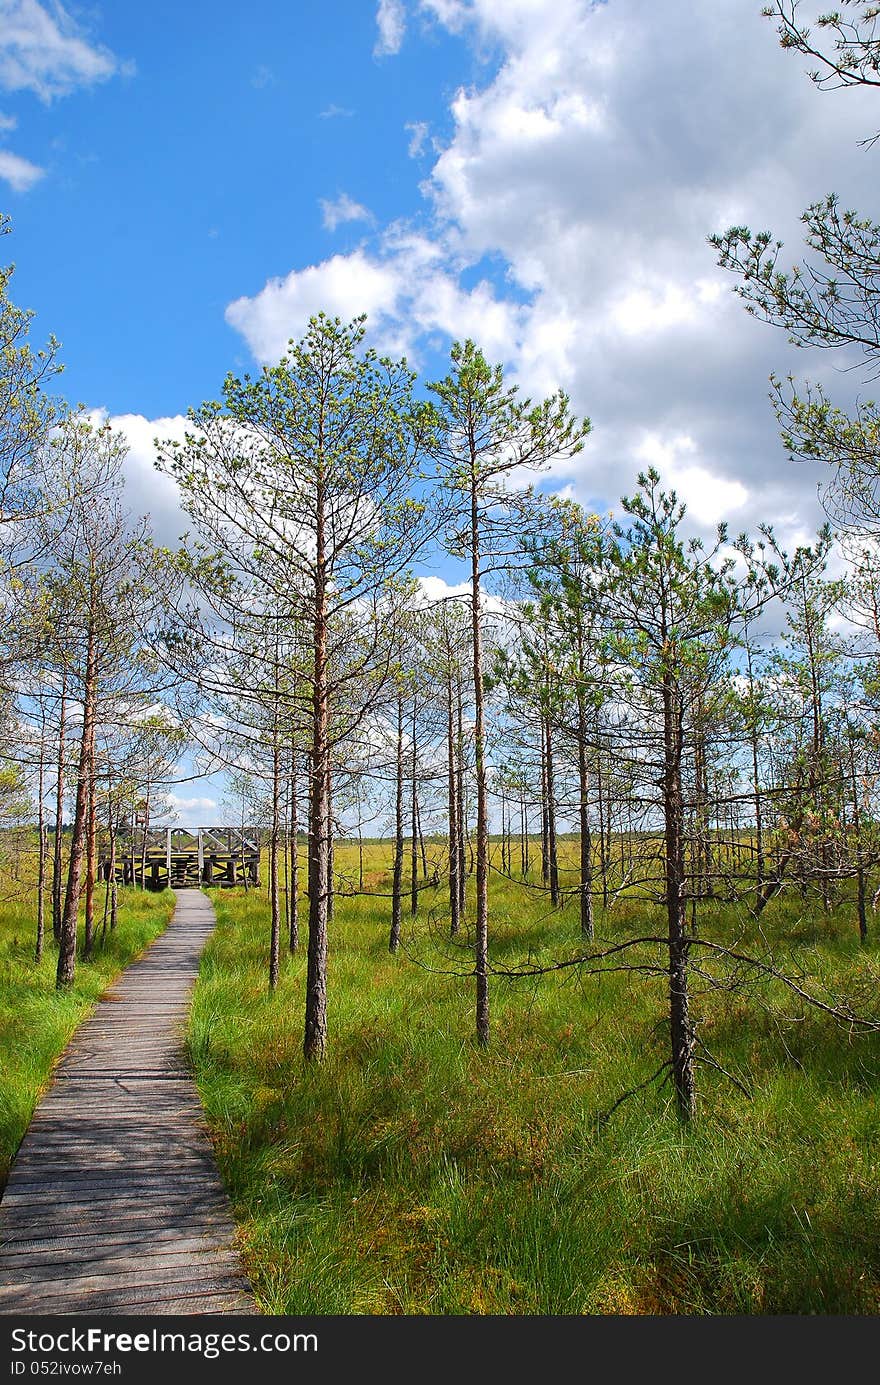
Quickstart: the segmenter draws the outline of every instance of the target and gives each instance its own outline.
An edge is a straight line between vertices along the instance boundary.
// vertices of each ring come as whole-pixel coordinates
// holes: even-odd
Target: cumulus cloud
[[[53,0],[49,7],[36,0],[0,0],[0,91],[33,93],[44,103],[131,69],[130,64],[122,64],[106,47],[89,43],[59,0]],[[27,191],[44,176],[45,170],[22,156],[7,150],[0,150],[0,178],[18,192]],[[0,112],[0,135],[17,129],[17,118]]]
[[[464,601],[470,597],[471,587],[470,582],[466,581],[455,584],[450,584],[440,577],[435,575],[423,575],[419,577],[419,585],[429,602],[436,603],[447,600]]]
[[[55,97],[65,95],[79,87],[108,79],[120,70],[120,62],[106,47],[90,43],[83,35],[78,25],[58,0],[47,6],[36,0],[0,0],[0,86],[10,91],[29,90],[46,103]]]
[[[14,191],[21,192],[27,191],[44,176],[45,170],[10,151],[0,149],[0,179],[7,181]]]
[[[177,485],[171,478],[155,469],[156,440],[182,442],[190,425],[186,417],[179,415],[149,419],[139,414],[109,415],[105,409],[89,411],[89,419],[97,426],[107,423],[125,439],[128,450],[124,465],[125,494],[127,506],[134,516],[150,516],[153,535],[158,544],[173,547],[190,525],[188,517],[182,509]]]
[[[255,356],[262,361],[277,360],[284,352],[289,340],[302,334],[310,317],[321,311],[347,319],[364,312],[378,321],[395,305],[399,290],[392,270],[359,249],[348,255],[336,255],[323,262],[272,280],[253,298],[243,297],[230,304],[226,311],[226,321],[243,334]]]
[[[207,821],[204,815],[216,812],[217,802],[214,798],[206,796],[198,796],[184,797],[169,791],[165,796],[170,806],[177,811],[190,817],[201,814],[203,819]]]
[[[735,522],[736,513],[744,508],[750,492],[738,479],[727,479],[713,472],[699,456],[698,447],[693,438],[683,434],[665,439],[650,433],[634,451],[635,459],[659,472],[667,488],[676,492],[679,500],[684,501],[693,517],[703,525],[714,526],[727,521]]]
[[[423,185],[429,215],[415,228],[382,227],[353,253],[298,267],[226,312],[260,359],[271,359],[320,307],[347,317],[366,310],[375,342],[413,357],[454,337],[473,336],[533,396],[564,386],[578,415],[591,414],[595,431],[584,452],[557,467],[551,484],[568,486],[590,508],[612,507],[653,457],[666,482],[677,487],[698,526],[726,518],[745,528],[763,519],[808,530],[819,519],[815,469],[786,462],[766,394],[769,371],[804,370],[839,391],[841,377],[827,357],[794,353],[783,337],[745,315],[705,238],[733,222],[772,227],[800,253],[802,208],[832,187],[845,203],[870,214],[872,165],[857,141],[876,127],[869,93],[818,94],[755,6],[690,7],[626,0],[601,5],[565,0],[419,0],[420,14],[492,53],[483,82],[456,92],[450,100],[451,134]],[[409,127],[422,149],[421,125]]]
[[[373,52],[375,56],[389,56],[398,53],[403,43],[406,25],[406,18],[403,0],[379,0],[376,16],[377,37]]]
[[[331,232],[335,231],[340,224],[356,221],[372,221],[371,213],[362,205],[354,200],[347,193],[343,193],[333,200],[321,199],[322,221],[325,228]]]
[[[486,278],[467,288],[462,286],[454,257],[429,238],[394,227],[384,234],[374,252],[361,247],[347,255],[337,255],[280,279],[270,280],[256,296],[238,299],[227,308],[226,321],[244,335],[256,358],[267,363],[282,356],[290,339],[302,335],[310,317],[321,311],[347,319],[365,313],[369,319],[371,342],[382,351],[419,360],[422,344],[438,335],[444,344],[453,336],[476,338],[493,360],[505,355],[523,334],[523,312],[517,304],[499,297]]]
[[[423,153],[429,131],[429,126],[425,121],[407,122],[404,127],[410,136],[407,151],[409,158],[417,158]]]

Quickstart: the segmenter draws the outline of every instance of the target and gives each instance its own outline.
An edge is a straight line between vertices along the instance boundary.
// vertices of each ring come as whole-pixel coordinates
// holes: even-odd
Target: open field
[[[24,888],[17,898],[0,901],[0,1115],[0,1187],[4,1186],[10,1162],[27,1127],[36,1102],[49,1081],[53,1067],[73,1033],[111,982],[166,926],[175,905],[171,891],[153,894],[130,889],[119,890],[119,923],[103,944],[98,937],[93,958],[88,963],[78,962],[75,981],[70,990],[59,992],[54,988],[57,951],[51,940],[51,921],[42,963],[34,963],[34,901]]]
[[[669,1090],[651,1083],[601,1120],[621,1095],[649,1079],[667,1054],[665,979],[633,972],[586,978],[575,969],[539,979],[492,979],[492,1040],[486,1052],[473,1039],[473,982],[467,950],[445,940],[442,890],[423,892],[418,920],[404,924],[403,951],[388,955],[388,898],[339,898],[331,930],[329,1004],[330,1056],[323,1065],[304,1067],[301,1056],[305,956],[286,957],[275,995],[266,986],[269,915],[264,892],[214,892],[219,925],[203,959],[190,1028],[191,1052],[219,1159],[240,1222],[248,1265],[264,1311],[296,1314],[873,1313],[880,1309],[880,1219],[874,1194],[880,1172],[880,1038],[853,1036],[773,981],[713,992],[693,976],[694,1011],[708,1055],[748,1088],[748,1097],[717,1069],[699,1064],[698,1120],[686,1131],[677,1122]],[[877,996],[880,951],[873,939],[860,948],[854,910],[845,900],[831,916],[795,893],[777,897],[760,918],[775,961],[821,985]],[[491,958],[496,965],[577,955],[581,946],[575,905],[551,914],[545,897],[492,876]],[[612,939],[664,928],[662,915],[646,904],[622,898],[606,918],[597,913],[597,936]],[[727,905],[704,906],[700,933],[766,949],[754,926],[744,932]],[[388,845],[366,847],[367,889],[388,891]],[[356,872],[356,850],[345,845],[337,864],[349,876]]]

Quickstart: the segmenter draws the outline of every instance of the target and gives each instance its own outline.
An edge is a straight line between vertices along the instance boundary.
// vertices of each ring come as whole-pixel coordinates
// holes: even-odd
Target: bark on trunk
[[[857,894],[857,913],[860,942],[866,944],[868,937],[866,903],[866,882],[861,841],[861,813],[859,801],[858,780],[856,772],[854,750],[851,740],[849,748],[853,819],[855,843]]]
[[[463,722],[463,691],[460,677],[457,683],[457,793],[458,826],[457,831],[458,859],[459,921],[465,919],[466,909],[467,868],[466,861],[467,840],[466,821],[466,807],[464,787],[464,745]]]
[[[608,853],[606,849],[604,807],[604,788],[601,755],[597,755],[596,774],[597,802],[599,825],[599,866],[601,878],[602,897],[603,909],[607,911],[608,903]]]
[[[304,1055],[306,1060],[320,1060],[325,1056],[327,1041],[326,1005],[327,1000],[328,899],[329,887],[329,697],[327,659],[327,605],[323,493],[320,482],[317,489],[315,589],[314,593],[312,735],[309,798],[309,839],[308,848],[309,912]]]
[[[291,754],[290,821],[288,919],[288,946],[291,953],[297,952],[299,938],[299,921],[298,917],[299,903],[298,816],[298,782],[296,766],[296,752],[294,747]]]
[[[414,695],[412,725],[411,784],[411,888],[410,907],[411,915],[415,917],[418,910],[418,801],[417,778],[417,726],[415,693]]]
[[[274,703],[272,755],[272,805],[269,850],[269,883],[271,928],[270,939],[269,982],[270,991],[277,988],[280,971],[280,959],[281,915],[279,881],[279,858],[281,799],[281,757],[278,696],[277,691]],[[278,675],[276,662],[275,668],[276,688]]]
[[[109,822],[110,844],[110,871],[108,883],[110,892],[110,928],[111,934],[115,931],[117,924],[117,904],[116,859],[117,837],[117,823],[111,812]]]
[[[668,923],[671,1058],[674,1089],[679,1116],[686,1122],[693,1117],[695,1109],[694,1066],[694,1029],[689,1013],[688,970],[689,943],[686,931],[685,901],[683,897],[684,875],[684,829],[681,772],[682,744],[681,725],[682,715],[672,675],[666,671],[663,678],[664,750],[665,879],[666,907]]]
[[[39,963],[43,956],[45,929],[45,894],[47,849],[44,802],[45,742],[45,715],[41,731],[38,774],[38,857],[36,934],[35,947],[35,960]]]
[[[547,886],[550,878],[549,855],[549,827],[547,783],[546,724],[542,716],[541,721],[541,750],[540,754],[541,776],[541,876],[543,885]]]
[[[63,905],[63,812],[65,781],[65,748],[66,726],[67,672],[66,666],[62,672],[61,692],[60,696],[55,816],[56,817],[53,850],[52,901],[52,922],[53,936],[56,943],[60,942]]]
[[[455,744],[455,714],[453,676],[450,668],[447,681],[447,749],[448,789],[448,854],[450,921],[450,935],[458,935],[460,928],[460,914],[458,830],[458,810]]]
[[[549,885],[552,907],[558,907],[560,903],[560,894],[556,820],[554,747],[551,723],[548,717],[546,725],[545,745],[546,749],[547,836]]]
[[[96,829],[97,825],[96,804],[97,790],[95,770],[95,745],[93,732],[90,754],[92,769],[90,776],[88,803],[88,822],[86,844],[85,910],[83,958],[87,960],[91,958],[94,947],[94,899],[96,864]]]
[[[485,1046],[489,1043],[490,1023],[488,968],[488,811],[485,743],[482,629],[480,606],[480,543],[477,481],[475,468],[472,463],[471,486],[471,610],[475,715],[474,737],[475,771],[477,799],[476,854],[475,972],[476,978],[476,1032],[478,1044]]]
[[[97,697],[97,640],[95,628],[90,624],[88,631],[83,703],[83,719],[74,816],[71,833],[67,883],[62,917],[56,980],[56,985],[60,989],[72,984],[75,974],[78,912],[81,890],[83,862],[88,821],[89,788],[92,770],[90,752],[94,739]]]
[[[403,809],[404,759],[403,740],[403,702],[399,695],[398,706],[396,749],[395,826],[395,846],[392,882],[392,917],[389,941],[389,950],[394,954],[399,948],[401,925],[403,856],[404,858]]]
[[[587,723],[585,698],[582,687],[578,692],[578,765],[579,787],[580,877],[580,920],[582,936],[592,942],[594,935],[594,924],[592,890],[592,848],[589,815],[589,776],[587,756]]]

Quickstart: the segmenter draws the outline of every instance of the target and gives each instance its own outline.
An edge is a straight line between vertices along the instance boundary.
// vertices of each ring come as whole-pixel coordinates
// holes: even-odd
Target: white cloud
[[[831,361],[791,352],[783,336],[746,317],[705,238],[735,221],[770,227],[800,251],[803,207],[833,187],[846,205],[873,212],[872,165],[857,142],[876,127],[870,93],[818,94],[755,6],[684,7],[667,0],[588,4],[578,0],[421,0],[409,7],[488,54],[484,79],[450,98],[451,134],[423,186],[428,210],[417,231],[400,225],[379,229],[354,252],[292,271],[226,311],[261,360],[272,359],[320,308],[349,317],[366,310],[373,344],[416,358],[429,347],[445,349],[450,337],[472,336],[534,397],[564,386],[578,415],[591,414],[595,433],[583,453],[556,468],[551,485],[567,484],[591,510],[617,505],[656,441],[656,462],[666,485],[677,485],[696,523],[708,526],[732,515],[741,526],[798,515],[808,531],[818,518],[815,467],[787,464],[766,397],[768,372],[794,369],[842,386]],[[427,128],[411,123],[411,154],[426,149]]]
[[[398,53],[402,45],[405,33],[406,19],[403,0],[379,0],[376,16],[378,33],[374,49],[374,56],[389,56]]]
[[[644,337],[647,333],[664,332],[673,327],[693,322],[696,318],[698,301],[696,285],[692,294],[687,287],[667,280],[651,288],[633,286],[611,307],[611,318],[624,335]]]
[[[427,598],[432,603],[450,599],[457,600],[469,599],[471,589],[469,581],[464,581],[457,584],[449,584],[443,578],[433,575],[423,575],[418,578],[419,585]]]
[[[184,797],[168,791],[165,795],[170,807],[190,817],[194,814],[209,814],[216,811],[218,805],[214,798],[206,796],[198,796]]]
[[[429,125],[425,122],[418,121],[405,123],[404,129],[410,134],[407,152],[410,158],[417,158],[422,154],[429,132]]]
[[[95,409],[89,412],[90,421],[97,426],[107,423],[126,440],[128,448],[124,469],[126,504],[134,515],[150,515],[152,532],[158,544],[173,547],[191,523],[180,505],[180,496],[175,480],[155,468],[156,439],[182,442],[191,424],[185,416],[179,415],[149,419],[139,414],[109,415],[106,410]]]
[[[635,459],[647,466],[653,466],[660,474],[667,490],[675,489],[679,500],[684,502],[692,516],[703,525],[714,526],[729,519],[745,506],[750,493],[739,480],[725,478],[712,472],[708,466],[696,459],[698,448],[693,438],[687,435],[680,435],[664,440],[652,433],[635,449]]]
[[[255,298],[242,297],[229,305],[226,311],[226,321],[242,333],[256,357],[264,361],[278,360],[284,353],[289,339],[302,335],[310,317],[322,311],[348,319],[364,312],[379,321],[395,304],[400,289],[392,270],[358,250],[349,255],[337,255],[315,266],[292,272],[283,279],[271,279]]]
[[[362,205],[354,200],[347,193],[342,193],[333,201],[321,199],[322,219],[324,227],[333,233],[340,224],[355,221],[372,221],[371,213]]]
[[[9,183],[13,190],[18,192],[27,191],[44,176],[46,170],[9,151],[0,150],[0,179],[4,180]]]
[[[419,359],[420,342],[434,335],[478,338],[488,357],[499,360],[522,335],[523,315],[518,305],[498,297],[486,279],[467,289],[461,286],[454,260],[446,249],[426,237],[394,227],[384,234],[375,253],[361,247],[347,255],[335,255],[321,263],[268,282],[253,298],[241,298],[227,307],[226,320],[244,335],[257,359],[274,362],[285,352],[289,340],[302,335],[310,317],[321,311],[347,319],[367,313],[371,343],[383,352]]]
[[[336,104],[332,103],[319,112],[319,118],[323,119],[346,118],[351,118],[354,114],[354,110],[349,108],[342,107]]]
[[[131,64],[122,64],[106,47],[92,44],[85,38],[76,22],[58,0],[53,0],[47,5],[35,0],[0,0],[0,90],[11,92],[30,91],[45,103],[83,87],[132,70]],[[12,151],[0,150],[0,177],[16,191],[26,191],[44,176],[46,170]],[[0,135],[17,129],[17,118],[0,112]]]
[[[119,61],[105,46],[91,44],[82,34],[78,25],[58,0],[48,7],[35,0],[0,0],[0,86],[10,91],[29,90],[45,101],[110,77],[120,71]]]

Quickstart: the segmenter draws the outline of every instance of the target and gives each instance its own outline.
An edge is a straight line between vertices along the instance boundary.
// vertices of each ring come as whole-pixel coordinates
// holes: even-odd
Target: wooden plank
[[[94,1015],[75,1036],[50,1088],[34,1115],[0,1204],[0,1313],[187,1313],[256,1312],[253,1296],[236,1249],[234,1221],[217,1170],[195,1086],[185,1068],[181,1037],[198,957],[215,921],[208,897],[195,890],[179,896],[170,928],[100,1003]]]
[[[245,1294],[247,1282],[240,1276],[237,1280],[223,1269],[217,1272],[187,1272],[177,1269],[125,1274],[111,1283],[99,1276],[82,1276],[75,1280],[63,1283],[55,1277],[43,1284],[24,1283],[0,1285],[0,1311],[37,1313],[88,1311],[95,1298],[101,1301],[105,1307],[121,1300],[147,1305],[151,1300],[211,1294]]]
[[[147,1245],[155,1241],[158,1251],[156,1262],[181,1256],[206,1254],[203,1239],[197,1236],[183,1236],[176,1232],[163,1238],[161,1234],[151,1235],[143,1234],[140,1238],[122,1237],[104,1237],[99,1240],[64,1238],[64,1245],[56,1243],[27,1245],[23,1243],[8,1251],[19,1274],[22,1269],[46,1265],[69,1267],[89,1263],[106,1266],[129,1261],[133,1255],[139,1255]],[[231,1249],[225,1254],[235,1254]],[[96,1249],[103,1253],[96,1256]]]
[[[187,1283],[194,1279],[203,1278],[213,1282],[220,1271],[240,1273],[240,1261],[236,1251],[201,1247],[194,1250],[158,1252],[150,1255],[145,1268],[139,1268],[145,1259],[142,1246],[134,1252],[113,1258],[52,1259],[26,1265],[19,1256],[14,1264],[14,1279],[17,1286],[33,1285],[35,1296],[39,1294],[49,1281],[54,1287],[70,1285],[79,1291],[91,1287],[105,1287],[108,1276],[120,1287],[150,1283]],[[4,1291],[0,1288],[0,1303]]]
[[[162,1234],[188,1236],[205,1234],[212,1237],[219,1236],[224,1244],[235,1236],[235,1228],[225,1209],[200,1212],[197,1216],[181,1214],[176,1219],[164,1208],[159,1211],[129,1211],[120,1208],[114,1215],[111,1234],[132,1236],[148,1235],[152,1237]],[[81,1215],[66,1217],[63,1233],[45,1221],[37,1224],[30,1215],[13,1218],[4,1227],[1,1245],[13,1252],[12,1248],[24,1241],[43,1244],[71,1239],[91,1238],[102,1244],[106,1232],[106,1224]]]

